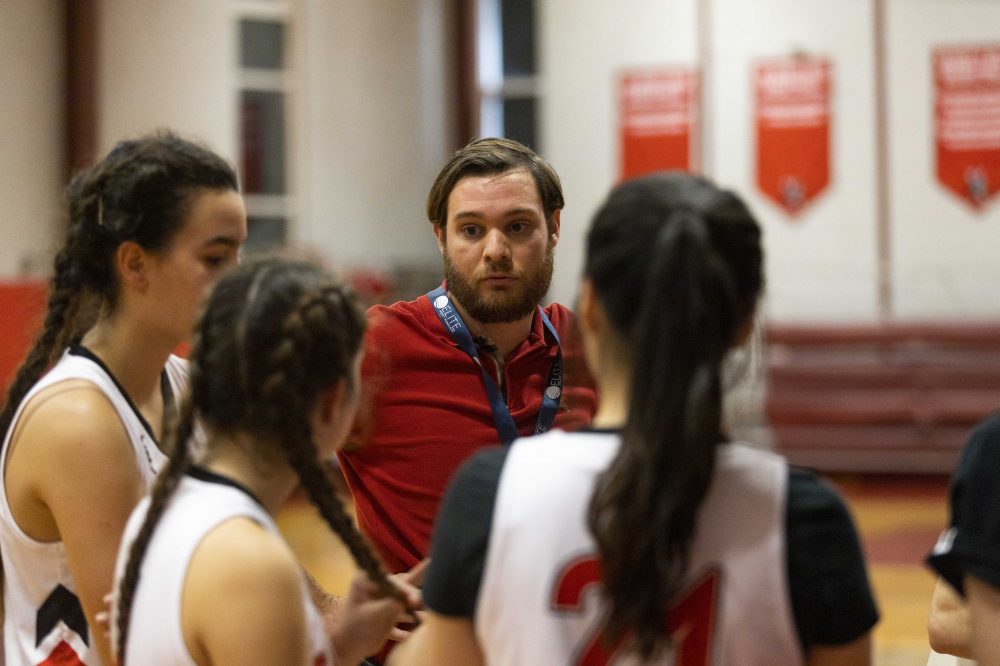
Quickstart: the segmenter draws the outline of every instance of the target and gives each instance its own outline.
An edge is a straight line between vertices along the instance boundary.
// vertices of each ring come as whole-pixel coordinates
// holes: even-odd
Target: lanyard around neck
[[[426,297],[431,304],[443,325],[457,344],[480,368],[484,384],[490,403],[496,429],[503,444],[509,444],[519,436],[516,425],[496,383],[486,370],[479,358],[478,351],[468,328],[442,286],[427,293]],[[557,353],[551,366],[534,432],[540,434],[550,429],[554,421],[561,397],[563,384],[562,357],[559,337],[554,327],[540,306],[537,311],[545,327],[556,341]]]

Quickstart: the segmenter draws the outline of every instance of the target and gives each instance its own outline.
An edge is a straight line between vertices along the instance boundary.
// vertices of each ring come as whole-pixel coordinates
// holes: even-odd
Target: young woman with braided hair
[[[148,489],[166,457],[158,445],[165,420],[187,381],[183,363],[170,353],[190,335],[204,291],[222,270],[235,263],[246,236],[246,217],[233,168],[211,150],[164,131],[118,144],[102,161],[76,176],[67,188],[68,235],[56,258],[44,326],[8,391],[0,418],[3,446],[0,463],[0,551],[3,559],[4,635],[7,666],[47,663],[109,664],[110,649],[103,631],[91,629],[87,621],[103,608],[103,597],[111,587],[118,543],[129,514]]]
[[[723,365],[727,352],[748,338],[763,282],[760,228],[739,198],[694,175],[673,173],[648,176],[617,185],[596,215],[589,232],[578,310],[587,359],[599,386],[599,406],[590,432],[545,434],[475,458],[455,475],[436,527],[424,592],[427,620],[392,656],[391,664],[556,664],[659,663],[698,666],[705,664],[869,664],[869,631],[878,618],[854,526],[837,492],[810,474],[790,469],[782,457],[726,438],[723,419]]]
[[[181,664],[306,665],[339,663],[352,665],[381,648],[404,609],[419,604],[419,595],[402,576],[391,582],[339,501],[320,461],[332,457],[347,435],[356,411],[364,314],[352,293],[313,264],[270,258],[245,265],[223,278],[214,288],[195,331],[190,370],[191,391],[171,440],[173,455],[149,497],[140,503],[127,526],[119,557],[112,623],[120,666]],[[300,483],[334,532],[345,542],[363,572],[354,581],[332,642],[312,601],[305,577],[271,518]],[[192,456],[189,443],[196,418],[204,426],[207,440],[199,456]]]

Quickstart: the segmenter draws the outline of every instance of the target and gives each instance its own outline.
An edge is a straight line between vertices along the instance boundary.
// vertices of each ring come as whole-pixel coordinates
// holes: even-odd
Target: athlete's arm
[[[395,641],[405,640],[411,633],[396,626],[401,621],[414,622],[401,603],[395,599],[384,596],[378,586],[370,580],[364,572],[358,572],[352,581],[348,596],[342,600],[341,614],[333,628],[332,637],[340,663],[356,664],[366,656],[379,652],[390,638]],[[408,572],[392,576],[395,585],[406,594],[411,608],[416,609],[421,607],[420,593],[416,586],[421,583],[427,560],[424,560]]]
[[[474,633],[473,624],[470,618],[451,617],[428,611],[425,620],[409,639],[398,646],[389,656],[388,666],[432,666],[454,664],[458,666],[481,666],[484,662],[483,656]]]
[[[341,616],[346,599],[329,593],[318,582],[307,570],[303,569],[306,578],[311,600],[323,618],[327,632],[331,634]]]
[[[46,542],[62,541],[81,606],[90,625],[104,607],[103,598],[112,587],[114,567],[120,539],[128,518],[144,489],[132,446],[116,411],[103,393],[85,382],[69,382],[51,387],[34,397],[19,421],[5,473],[12,510],[20,527],[34,539]],[[102,631],[89,631],[90,639],[106,664],[112,662],[108,638]]]
[[[307,624],[303,602],[301,570],[289,548],[281,539],[247,518],[237,518],[223,523],[210,532],[195,550],[188,568],[182,598],[181,623],[186,646],[197,663],[221,665],[266,666],[277,664],[302,665],[309,663]]]
[[[1000,666],[1000,641],[996,640],[1000,629],[1000,589],[989,583],[971,575],[967,575],[964,580],[966,593],[971,614],[971,651],[980,666]]]
[[[966,658],[972,658],[970,641],[971,623],[969,607],[946,581],[939,577],[934,590],[928,623],[928,635],[931,648],[936,652]]]

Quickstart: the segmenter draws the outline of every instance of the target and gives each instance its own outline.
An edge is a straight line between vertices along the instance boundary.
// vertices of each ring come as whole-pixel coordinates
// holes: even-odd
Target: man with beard
[[[588,424],[597,404],[594,384],[583,363],[569,309],[557,304],[539,307],[551,281],[563,199],[560,182],[551,166],[528,148],[514,141],[494,138],[474,141],[454,154],[438,176],[429,193],[427,210],[444,262],[445,282],[441,287],[413,301],[371,308],[363,367],[364,394],[354,433],[338,457],[353,495],[361,529],[371,540],[391,572],[407,571],[425,557],[437,511],[447,483],[460,464],[479,449],[556,427],[572,430]]]

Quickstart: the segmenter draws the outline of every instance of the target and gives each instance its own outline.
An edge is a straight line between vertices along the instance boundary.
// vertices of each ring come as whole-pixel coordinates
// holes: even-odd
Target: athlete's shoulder
[[[34,393],[27,401],[19,418],[17,431],[20,438],[35,438],[50,445],[75,447],[82,446],[84,450],[99,446],[114,436],[123,437],[124,433],[119,415],[110,398],[103,389],[88,379],[80,378],[70,378],[47,386]]]
[[[835,529],[854,530],[853,521],[846,503],[838,489],[831,483],[811,470],[796,466],[788,466],[788,484],[787,517],[789,523],[815,524],[826,522]]]
[[[279,536],[248,517],[235,517],[220,524],[206,535],[192,555],[184,580],[182,613],[193,637],[203,644],[217,646],[209,652],[238,655],[244,650],[266,655],[265,650],[275,648],[277,642],[304,635],[306,626],[303,605],[304,583],[300,569],[290,549]]]
[[[974,427],[963,450],[961,467],[978,466],[983,463],[997,462],[1000,457],[1000,412],[997,412],[982,421]]]

